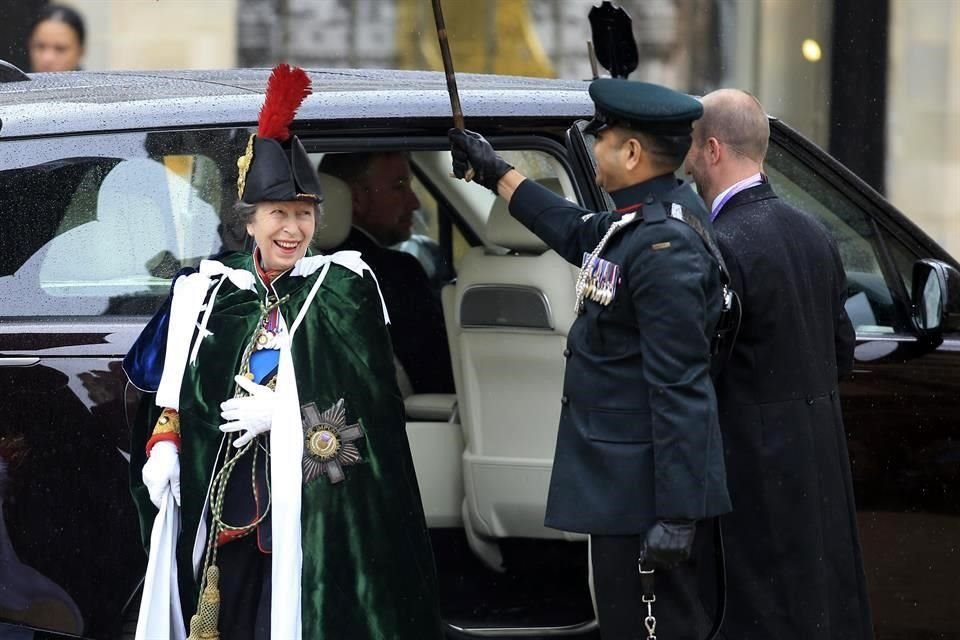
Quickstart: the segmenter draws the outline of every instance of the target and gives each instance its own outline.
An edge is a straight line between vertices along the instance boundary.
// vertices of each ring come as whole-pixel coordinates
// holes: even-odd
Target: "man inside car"
[[[410,381],[414,393],[454,393],[450,354],[440,301],[431,288],[427,275],[417,258],[408,253],[389,247],[410,239],[416,211],[421,205],[411,186],[411,172],[408,154],[400,152],[326,154],[320,164],[319,171],[340,178],[351,188],[352,228],[346,240],[334,250],[358,250],[377,276],[391,318],[390,331],[395,354]]]

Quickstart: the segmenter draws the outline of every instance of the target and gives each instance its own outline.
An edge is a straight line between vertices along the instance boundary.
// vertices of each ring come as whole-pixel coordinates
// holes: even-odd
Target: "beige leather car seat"
[[[352,223],[352,194],[349,186],[341,179],[325,173],[318,173],[324,199],[322,204],[323,212],[315,231],[311,247],[314,251],[327,252],[343,243],[349,235]]]
[[[463,460],[465,492],[464,515],[468,533],[484,538],[523,537],[546,538],[571,537],[543,527],[546,499],[559,418],[566,336],[573,320],[574,288],[577,270],[509,215],[506,202],[499,198],[494,203],[486,225],[486,241],[508,251],[475,246],[465,256],[459,270],[454,302],[456,322],[450,334],[459,357],[458,398],[466,445]],[[558,180],[547,185],[559,191]]]

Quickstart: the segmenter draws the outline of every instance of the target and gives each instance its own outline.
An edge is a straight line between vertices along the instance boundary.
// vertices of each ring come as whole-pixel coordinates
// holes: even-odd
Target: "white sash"
[[[288,327],[284,316],[278,313],[280,328],[278,338],[280,345],[279,365],[275,390],[276,400],[270,435],[270,446],[272,553],[271,638],[302,639],[301,606],[302,544],[301,533],[302,462],[304,440],[295,370],[291,350],[294,336],[331,266],[328,260],[312,288],[292,326]]]
[[[202,260],[199,272],[179,277],[174,284],[163,371],[155,400],[156,406],[179,410],[180,391],[184,370],[191,352],[190,340],[197,332],[191,362],[195,361],[199,346],[203,339],[210,335],[206,328],[216,295],[224,281],[228,279],[239,289],[255,290],[254,275],[248,271],[230,268],[215,260]],[[212,277],[221,276],[205,308],[203,301],[212,283]],[[201,324],[196,324],[201,312],[205,311]]]
[[[154,640],[160,638],[172,640],[185,640],[186,636],[179,594],[176,558],[176,544],[180,527],[180,515],[169,486],[163,493],[159,512],[155,519],[150,540],[150,551],[143,589],[135,636],[135,640]]]

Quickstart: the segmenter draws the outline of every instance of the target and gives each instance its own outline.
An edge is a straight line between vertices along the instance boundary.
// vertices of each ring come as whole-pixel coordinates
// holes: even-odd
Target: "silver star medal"
[[[321,413],[314,402],[300,407],[304,432],[304,453],[302,463],[304,483],[312,481],[321,475],[326,475],[332,484],[340,482],[345,478],[343,467],[355,464],[362,460],[357,442],[364,437],[362,427],[358,423],[347,425],[344,404],[342,397],[337,403]]]

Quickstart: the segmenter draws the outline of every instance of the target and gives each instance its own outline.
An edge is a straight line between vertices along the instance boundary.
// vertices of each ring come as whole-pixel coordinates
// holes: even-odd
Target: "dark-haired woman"
[[[79,70],[85,47],[85,26],[81,15],[73,9],[62,5],[51,4],[44,7],[32,25],[28,42],[31,70],[35,72],[50,72]]]

